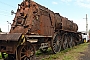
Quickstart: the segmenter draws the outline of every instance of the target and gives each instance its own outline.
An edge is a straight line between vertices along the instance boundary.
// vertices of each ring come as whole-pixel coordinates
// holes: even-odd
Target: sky
[[[86,29],[86,18],[85,20],[86,16],[87,13],[88,21],[88,29],[90,29],[90,23],[89,25],[90,19],[90,0],[33,0],[38,3],[39,3],[39,4],[44,6],[48,8],[54,12],[57,13],[59,13],[61,16],[66,17],[70,20],[71,20],[76,23],[77,23],[78,27],[78,31],[85,31]],[[11,27],[9,23],[12,23],[13,18],[14,20],[15,15],[11,15],[11,10],[14,10],[16,12],[18,5],[19,4],[24,0],[8,0],[10,1],[6,0],[0,0],[0,27],[3,32],[7,32],[10,30],[10,26]],[[9,30],[8,29],[8,24],[9,26]]]

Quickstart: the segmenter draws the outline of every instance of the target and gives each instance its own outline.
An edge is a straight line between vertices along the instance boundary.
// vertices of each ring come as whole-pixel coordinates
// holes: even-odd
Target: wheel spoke
[[[25,52],[21,52],[21,54],[25,54]]]
[[[24,48],[24,52],[25,51],[28,49]]]
[[[31,51],[30,57],[31,56],[33,56],[34,55],[34,51]]]
[[[26,58],[23,59],[26,60]]]
[[[21,59],[27,56],[25,55],[24,55],[20,57],[22,58]]]

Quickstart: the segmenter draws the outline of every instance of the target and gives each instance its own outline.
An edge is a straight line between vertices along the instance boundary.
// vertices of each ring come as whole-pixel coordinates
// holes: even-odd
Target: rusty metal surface
[[[68,18],[64,17],[62,17],[62,29],[64,30],[73,31],[77,32],[78,28],[78,25],[72,21],[68,20]]]
[[[68,20],[69,19],[62,16],[58,13],[55,13],[47,8],[43,6],[42,6],[39,4],[33,1],[29,0],[28,1],[26,0],[24,1],[20,4],[17,6],[20,8],[18,8],[13,22],[11,28],[10,33],[16,33],[29,34],[30,35],[32,33],[40,35],[48,36],[52,36],[53,35],[55,30],[60,29],[66,30],[69,31],[73,31],[77,32],[78,28],[77,24],[72,21]]]
[[[9,40],[14,41],[18,41],[19,37],[20,39],[21,33],[15,33],[13,34],[0,34],[0,40],[7,40],[5,41]]]
[[[55,22],[56,26],[55,24],[55,29],[62,29],[61,17],[59,13],[55,13]]]
[[[51,11],[43,6],[40,6],[42,5],[35,3],[37,2],[29,1],[25,1],[27,0],[23,1],[20,5],[19,3],[19,8],[18,8],[14,19],[11,27],[10,33],[16,33],[29,34],[30,35],[32,33],[41,35],[45,35],[48,36],[49,34],[49,36],[53,35],[55,26],[55,17],[54,12]]]
[[[39,37],[43,38],[41,37],[50,37],[51,38],[53,36],[48,36],[36,35],[25,35],[25,37],[33,37],[31,38],[35,37],[33,38],[38,37],[39,39]]]

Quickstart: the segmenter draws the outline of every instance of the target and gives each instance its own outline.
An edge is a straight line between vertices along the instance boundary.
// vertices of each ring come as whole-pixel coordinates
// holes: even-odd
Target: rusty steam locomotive
[[[54,54],[55,53],[60,52],[62,48],[63,49],[67,49],[66,48],[75,46],[75,45],[80,43],[82,40],[81,36],[82,37],[80,32],[77,32],[78,28],[78,25],[72,21],[68,20],[68,18],[62,16],[58,13],[55,13],[49,9],[33,1],[29,0],[25,0],[20,4],[18,4],[18,8],[16,14],[15,12],[15,17],[11,26],[10,32],[7,34],[1,34],[0,37],[0,52],[2,52],[3,59],[4,58],[3,54],[4,52],[8,54],[8,59],[11,60],[9,59],[16,60],[34,60],[35,58],[34,59],[35,53],[35,51],[39,49],[43,52],[47,51],[48,48],[51,47]],[[13,10],[12,13],[14,13]]]

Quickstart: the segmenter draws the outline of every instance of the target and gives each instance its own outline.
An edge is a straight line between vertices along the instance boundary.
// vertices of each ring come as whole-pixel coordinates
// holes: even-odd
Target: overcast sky
[[[86,20],[83,18],[86,18],[86,13],[88,17],[88,24],[89,22],[90,23],[90,0],[33,0],[36,2],[48,8],[56,13],[60,13],[61,16],[66,17],[70,20],[72,20],[76,23],[77,23],[79,27],[79,31],[85,31],[86,29]],[[11,10],[14,10],[16,13],[16,11],[18,4],[22,2],[24,0],[8,0],[10,1],[6,0],[0,0],[0,27],[3,32],[8,32],[8,25],[7,21],[9,21],[11,24],[13,19],[14,19],[14,15],[11,15]],[[89,24],[88,28],[89,30],[90,28],[90,24]],[[10,25],[9,26],[10,28]]]

